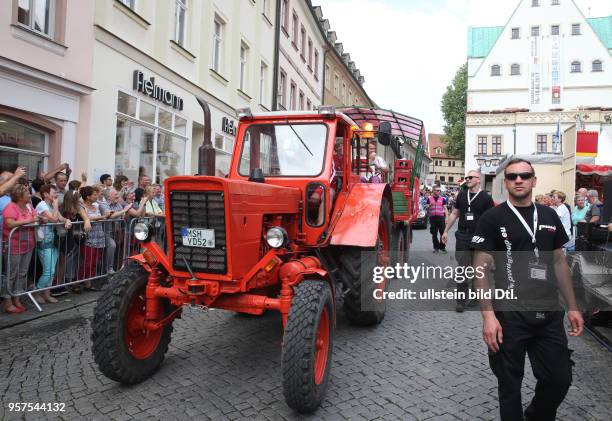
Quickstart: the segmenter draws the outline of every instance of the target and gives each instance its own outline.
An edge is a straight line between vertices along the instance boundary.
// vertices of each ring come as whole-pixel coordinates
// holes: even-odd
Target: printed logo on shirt
[[[504,239],[508,237],[506,228],[504,227],[500,227],[500,232],[501,234]]]
[[[556,232],[556,227],[554,226],[549,225],[545,225],[541,224],[538,229],[541,230],[545,229],[550,232]]]
[[[482,243],[486,240],[482,237],[478,236],[473,236],[471,242],[477,244]]]

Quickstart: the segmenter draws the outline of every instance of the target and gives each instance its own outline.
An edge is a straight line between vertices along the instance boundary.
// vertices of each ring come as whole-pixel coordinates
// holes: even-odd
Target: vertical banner
[[[530,79],[529,84],[530,110],[535,111],[541,108],[542,103],[541,92],[542,66],[540,48],[540,36],[536,37],[531,37],[531,41],[530,45],[531,49],[530,56],[530,66],[529,71]]]
[[[552,153],[560,154],[562,152],[561,143],[561,132],[560,115],[559,115],[557,120],[556,131],[553,135]]]
[[[551,103],[554,105],[561,104],[561,94],[562,96],[561,87],[561,35],[553,35],[551,39]]]

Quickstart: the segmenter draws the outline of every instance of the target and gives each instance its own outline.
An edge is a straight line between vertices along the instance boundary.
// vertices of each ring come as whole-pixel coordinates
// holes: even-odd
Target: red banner
[[[578,156],[583,156],[596,157],[598,150],[598,132],[586,131],[577,131],[576,154]]]

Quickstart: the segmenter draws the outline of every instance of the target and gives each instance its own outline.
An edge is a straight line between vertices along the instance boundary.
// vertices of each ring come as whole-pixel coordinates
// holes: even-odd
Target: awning
[[[578,164],[576,168],[578,174],[585,175],[611,176],[612,176],[612,166],[606,165],[596,165],[582,164]]]

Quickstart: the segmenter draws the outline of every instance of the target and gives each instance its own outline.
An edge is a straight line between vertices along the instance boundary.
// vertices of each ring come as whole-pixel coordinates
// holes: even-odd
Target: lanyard
[[[534,247],[534,251],[537,258],[539,258],[538,249],[536,243],[536,234],[537,230],[538,218],[537,208],[534,204],[533,224],[534,230],[532,230],[523,217],[509,200],[507,202],[508,207],[512,210],[524,227],[530,236],[531,236]]]
[[[481,192],[480,188],[477,193],[471,198],[470,197],[470,193],[468,189],[467,193],[468,207],[468,212],[471,212],[471,204],[479,194]]]

